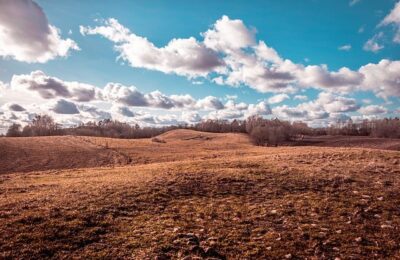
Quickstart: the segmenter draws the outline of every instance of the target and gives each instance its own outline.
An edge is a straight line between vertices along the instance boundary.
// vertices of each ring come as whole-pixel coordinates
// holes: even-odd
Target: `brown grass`
[[[97,147],[108,146],[107,150],[133,160],[129,166],[55,170],[25,173],[7,173],[0,176],[0,258],[90,258],[177,259],[188,256],[202,258],[252,259],[313,258],[400,258],[400,152],[392,151],[346,148],[300,147],[263,148],[251,146],[246,136],[231,134],[211,134],[179,130],[167,133],[159,137],[167,143],[154,143],[150,139],[133,141],[97,138],[77,137]]]

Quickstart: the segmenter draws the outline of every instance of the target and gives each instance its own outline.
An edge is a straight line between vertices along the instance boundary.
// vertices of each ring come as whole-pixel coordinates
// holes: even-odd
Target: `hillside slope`
[[[205,133],[189,130],[174,130],[158,136],[166,143],[156,143],[149,139],[117,139],[98,137],[68,136],[38,137],[12,138],[0,138],[0,173],[35,171],[54,169],[83,168],[117,165],[154,163],[191,159],[213,158],[235,150],[244,150],[253,148],[247,136],[242,134],[225,134]]]
[[[70,136],[11,138],[0,138],[0,173],[23,172],[55,169],[86,168],[108,166],[136,165],[153,163],[192,160],[201,160],[219,158],[244,154],[261,154],[273,152],[277,148],[267,147],[259,147],[252,145],[247,134],[231,133],[208,133],[191,130],[180,129],[167,132],[158,136],[156,140],[150,139],[118,139],[98,137]],[[366,148],[400,150],[400,140],[359,137],[311,137],[296,145],[312,146]]]
[[[118,164],[125,164],[130,161],[127,157],[114,150],[108,149],[104,146],[98,145],[85,141],[81,138],[72,136],[54,136],[52,137],[38,137],[16,138],[0,138],[0,173],[15,172],[38,171],[52,169],[61,169],[104,166]]]

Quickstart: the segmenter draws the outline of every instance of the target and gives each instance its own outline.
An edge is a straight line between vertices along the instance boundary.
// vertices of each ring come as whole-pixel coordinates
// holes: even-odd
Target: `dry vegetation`
[[[89,137],[44,137],[36,139],[26,138],[0,139],[0,166],[12,165],[0,178],[0,258],[93,258],[178,259],[182,258],[245,259],[321,258],[334,259],[400,258],[400,152],[392,151],[350,148],[298,147],[257,147],[252,145],[245,134],[218,134],[197,132],[188,130],[177,130],[158,136],[156,141],[150,139],[126,140]],[[51,170],[20,173],[32,165],[32,170],[39,170],[44,164],[35,164],[32,155],[60,163]],[[99,159],[99,168],[61,169],[75,167],[94,167],[88,161]],[[5,151],[13,151],[14,156],[4,157]],[[55,154],[46,153],[50,147],[55,150]],[[12,162],[19,154],[21,158],[16,164]],[[25,166],[21,150],[26,151]]]

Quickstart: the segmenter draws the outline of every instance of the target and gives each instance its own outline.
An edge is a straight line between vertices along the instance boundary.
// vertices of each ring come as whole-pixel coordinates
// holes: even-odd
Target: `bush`
[[[166,141],[162,139],[155,137],[150,140],[153,142],[162,143],[166,143]]]
[[[271,146],[277,146],[281,144],[285,141],[287,140],[287,136],[285,134],[285,128],[282,126],[265,125],[263,126],[255,126],[252,130],[250,134],[250,137],[252,141],[255,145],[264,146],[264,145]]]

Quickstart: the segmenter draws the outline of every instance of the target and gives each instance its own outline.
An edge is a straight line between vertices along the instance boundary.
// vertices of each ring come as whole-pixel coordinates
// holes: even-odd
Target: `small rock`
[[[383,197],[379,197],[377,198],[379,201],[383,201]]]
[[[270,213],[273,214],[277,214],[277,210],[271,210]]]
[[[362,240],[362,238],[360,237],[358,237],[354,240],[357,242],[361,242]]]
[[[156,255],[155,260],[169,260],[170,258],[164,254],[162,254],[157,256]]]
[[[286,254],[285,257],[287,259],[291,259],[292,258],[292,254]]]
[[[197,245],[195,245],[191,247],[190,250],[191,253],[201,256],[204,256],[205,254],[204,249]]]
[[[394,228],[390,225],[384,225],[386,224],[382,225],[381,226],[382,229],[387,228]]]
[[[205,255],[208,257],[220,258],[224,258],[225,257],[218,252],[217,251],[215,248],[210,247],[205,250]]]
[[[342,232],[342,230],[337,230],[336,232],[337,234],[341,234]]]
[[[272,247],[270,246],[266,248],[269,252],[270,251],[272,250]]]

